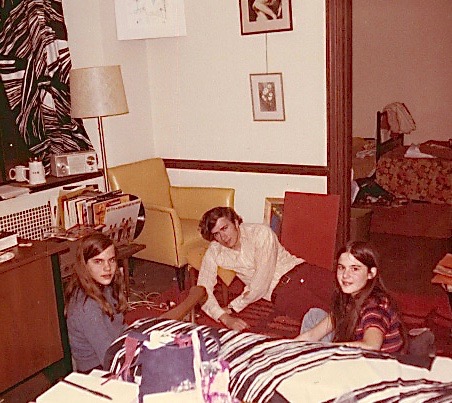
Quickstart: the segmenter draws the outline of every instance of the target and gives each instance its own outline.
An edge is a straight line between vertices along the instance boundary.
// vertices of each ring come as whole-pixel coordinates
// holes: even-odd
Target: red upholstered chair
[[[336,250],[336,239],[338,223],[339,208],[340,196],[329,194],[330,195],[308,193],[292,192],[286,192],[284,200],[284,208],[281,232],[281,243],[290,253],[303,258],[309,263],[331,270],[333,270]]]

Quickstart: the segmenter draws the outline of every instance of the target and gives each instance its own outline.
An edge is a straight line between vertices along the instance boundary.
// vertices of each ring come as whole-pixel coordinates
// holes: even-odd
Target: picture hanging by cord
[[[264,74],[250,74],[251,96],[252,100],[253,118],[256,121],[284,121],[285,119],[284,101],[283,90],[282,73],[266,73]]]
[[[272,32],[289,31],[293,30],[292,17],[292,9],[291,0],[239,0],[240,13],[241,33],[243,35],[256,34]]]
[[[184,0],[115,0],[115,8],[117,32],[117,36],[119,40],[127,40],[153,38],[168,37],[187,36],[186,27],[184,5]]]

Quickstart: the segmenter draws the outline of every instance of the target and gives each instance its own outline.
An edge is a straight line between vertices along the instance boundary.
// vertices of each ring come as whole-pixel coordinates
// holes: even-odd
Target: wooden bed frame
[[[384,139],[382,135],[382,130],[389,130],[388,116],[386,111],[378,111],[377,114],[376,139],[376,161],[378,161],[382,155],[404,144],[404,133],[391,133],[388,139]]]

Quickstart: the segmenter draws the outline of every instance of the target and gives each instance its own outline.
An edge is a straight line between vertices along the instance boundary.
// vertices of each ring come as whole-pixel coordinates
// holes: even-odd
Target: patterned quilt
[[[287,390],[287,397],[295,390],[297,396],[295,401],[337,401],[372,402],[384,397],[383,401],[424,401],[427,396],[437,402],[446,402],[452,395],[452,383],[449,376],[452,371],[452,359],[443,359],[439,378],[427,377],[429,370],[411,366],[409,378],[404,380],[402,368],[408,366],[400,363],[388,354],[381,353],[323,343],[306,343],[288,339],[275,339],[264,335],[220,329],[221,355],[230,365],[230,381],[229,388],[232,395],[243,402],[269,402],[280,384],[284,382],[283,395]],[[156,330],[163,330],[175,333],[186,332],[196,329],[207,334],[210,328],[178,321],[157,319],[147,319],[134,322],[126,332],[132,329],[146,333]],[[325,377],[321,375],[321,388],[337,395],[332,399],[318,400],[318,392],[311,400],[309,396],[310,390],[319,387],[319,381],[310,382],[317,371],[335,362],[339,369],[335,371],[335,376]],[[123,343],[126,336],[122,336],[114,342],[107,353],[104,367],[111,372],[117,372],[121,366],[124,354]],[[377,363],[376,367],[385,379],[381,382],[375,382],[375,376],[364,376],[369,361]],[[337,384],[346,384],[347,378],[359,379],[359,383],[354,384],[353,389],[339,390]],[[345,391],[347,396],[353,395],[353,400],[333,400],[345,398]],[[342,366],[348,369],[344,372],[340,371]],[[352,364],[353,374],[348,371]],[[292,377],[296,380],[290,384]]]
[[[412,200],[424,201],[441,204],[445,203],[452,204],[452,160],[444,158],[405,158],[404,155],[407,147],[403,146],[395,149],[383,155],[379,160],[377,164],[376,175],[376,182],[386,190],[398,197],[405,197]]]

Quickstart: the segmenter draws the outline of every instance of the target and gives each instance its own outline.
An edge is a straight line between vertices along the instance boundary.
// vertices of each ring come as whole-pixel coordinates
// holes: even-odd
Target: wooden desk
[[[56,363],[62,366],[63,374],[72,371],[67,338],[66,327],[63,314],[64,309],[62,295],[61,278],[59,273],[58,254],[67,249],[67,242],[39,241],[33,241],[33,245],[29,247],[15,247],[10,250],[16,255],[12,260],[0,264],[0,316],[1,320],[0,333],[0,392],[9,388],[38,372]]]
[[[57,240],[33,241],[31,247],[15,247],[10,250],[16,255],[12,260],[0,264],[0,393],[42,370],[46,368],[47,376],[55,379],[69,373],[72,369],[66,322],[64,316],[64,300],[62,278],[68,275],[67,271],[60,271],[60,256],[71,255],[75,251],[77,242]],[[145,245],[130,244],[118,247],[118,256],[124,268],[127,296],[129,292],[129,258],[139,251],[145,248]]]

